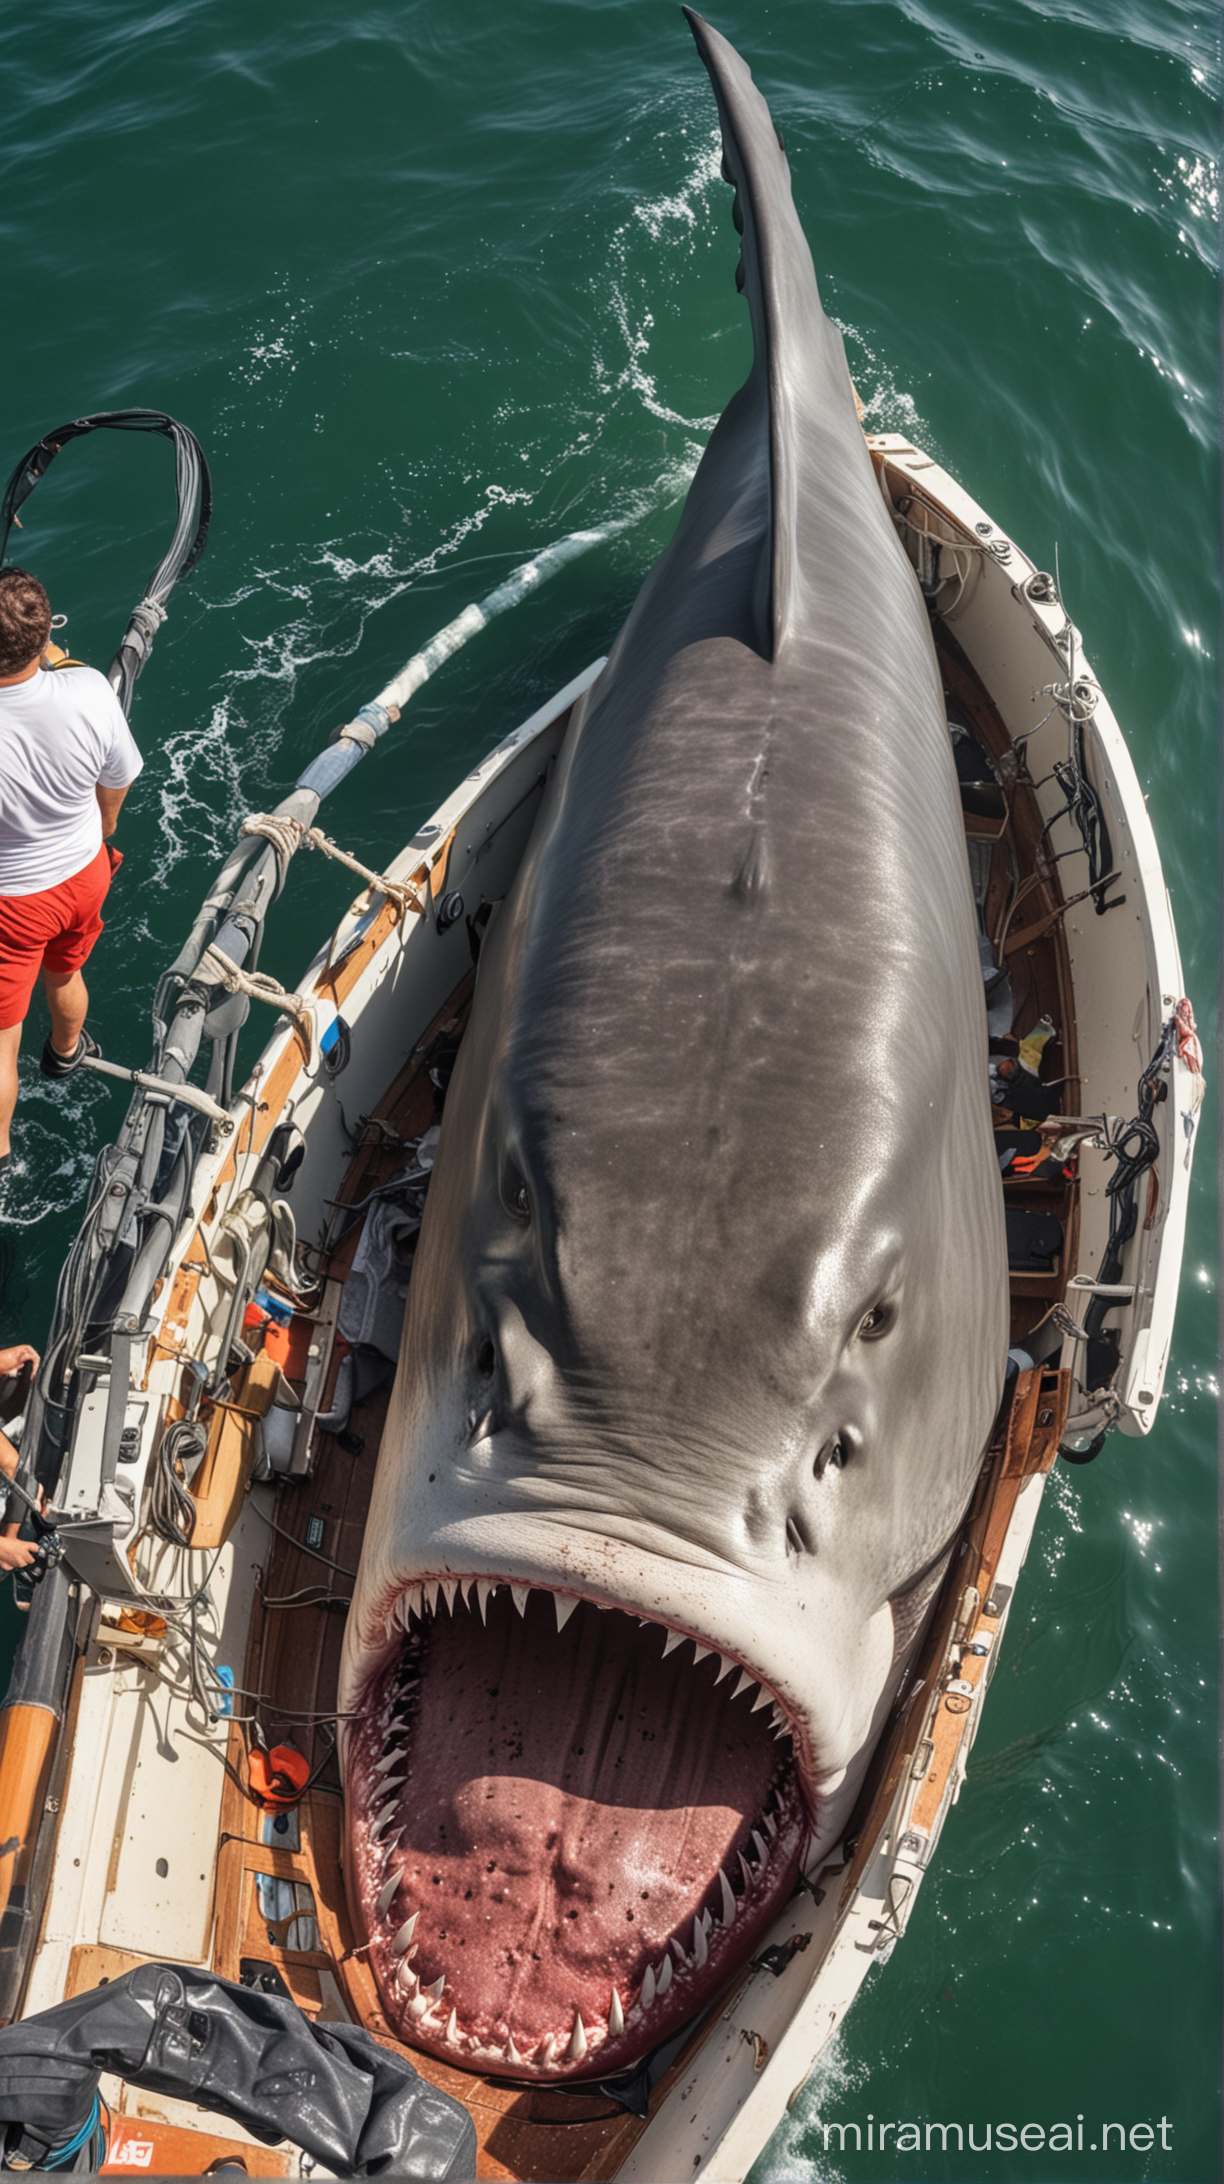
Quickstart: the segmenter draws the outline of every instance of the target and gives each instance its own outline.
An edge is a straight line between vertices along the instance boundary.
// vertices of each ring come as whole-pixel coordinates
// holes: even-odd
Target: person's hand
[[[24,1569],[34,1560],[39,1550],[36,1543],[7,1536],[7,1532],[0,1536],[0,1574]]]
[[[22,1366],[28,1362],[34,1370],[38,1369],[40,1361],[39,1353],[31,1346],[23,1343],[0,1349],[0,1377],[11,1376],[19,1372]]]

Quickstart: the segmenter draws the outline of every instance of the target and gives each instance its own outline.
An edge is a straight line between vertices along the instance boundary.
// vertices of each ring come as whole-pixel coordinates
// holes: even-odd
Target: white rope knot
[[[423,915],[426,908],[417,891],[411,884],[394,880],[373,870],[349,853],[341,849],[319,829],[313,827],[303,831],[303,838],[306,846],[341,864],[364,879],[372,891],[379,892],[397,907],[402,915],[411,910]]]
[[[290,1017],[305,1039],[307,1050],[307,1067],[312,1069],[317,1058],[317,1029],[314,1005],[302,995],[290,992],[269,974],[245,971],[210,943],[200,959],[199,971],[210,973],[229,993],[241,993],[269,1004]]]
[[[257,813],[249,816],[242,822],[239,835],[261,837],[269,841],[287,863],[301,844],[305,831],[300,821],[290,816]]]
[[[424,915],[426,907],[412,884],[394,880],[373,870],[351,854],[341,849],[318,828],[305,826],[294,817],[271,814],[252,814],[243,821],[240,834],[266,838],[286,861],[302,846],[316,850],[363,878],[371,890],[378,892],[397,907],[401,916],[411,911]]]

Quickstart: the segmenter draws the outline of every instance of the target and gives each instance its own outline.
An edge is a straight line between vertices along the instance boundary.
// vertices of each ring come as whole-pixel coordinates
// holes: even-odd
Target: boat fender
[[[277,1811],[289,1810],[298,1803],[308,1783],[310,1770],[306,1757],[287,1745],[277,1745],[269,1751],[257,1744],[251,1750],[248,1763],[249,1793],[253,1801],[262,1808]]]
[[[291,1121],[279,1125],[272,1134],[266,1149],[266,1155],[274,1164],[274,1187],[279,1192],[289,1192],[305,1157],[306,1141],[301,1129]]]

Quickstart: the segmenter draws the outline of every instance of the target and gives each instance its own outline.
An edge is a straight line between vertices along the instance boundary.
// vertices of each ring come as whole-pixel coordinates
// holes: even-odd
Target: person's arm
[[[113,789],[98,784],[95,791],[101,814],[103,837],[107,840],[114,834],[122,805],[128,792],[126,787]]]
[[[36,1542],[20,1540],[17,1536],[22,1520],[20,1516],[0,1525],[0,1578],[7,1572],[25,1568],[34,1560],[38,1550]],[[12,1476],[18,1467],[18,1452],[4,1434],[0,1431],[0,1473]],[[8,1498],[6,1494],[4,1503],[7,1509]]]

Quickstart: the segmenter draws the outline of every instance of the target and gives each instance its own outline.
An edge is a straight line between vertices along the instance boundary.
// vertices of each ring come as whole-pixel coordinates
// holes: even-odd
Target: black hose
[[[198,440],[192,431],[164,413],[143,408],[90,414],[53,428],[21,459],[9,479],[0,502],[0,564],[4,559],[15,516],[61,449],[72,440],[100,428],[157,433],[173,442],[176,464],[177,519],[170,546],[150,578],[132,613],[107,675],[126,715],[130,710],[135,683],[148,658],[171,591],[196,565],[205,547],[212,511],[212,487],[208,464]]]

